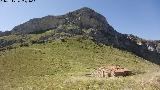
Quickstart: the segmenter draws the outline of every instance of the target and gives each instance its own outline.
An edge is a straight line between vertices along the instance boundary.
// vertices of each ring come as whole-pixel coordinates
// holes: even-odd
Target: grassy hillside
[[[160,83],[159,66],[151,63],[130,53],[123,51],[119,50],[109,46],[99,45],[96,44],[90,40],[79,37],[74,38],[70,38],[63,40],[57,40],[53,42],[48,42],[41,44],[35,44],[24,47],[20,47],[2,52],[0,52],[0,89],[3,90],[63,90],[61,89],[68,90],[126,90],[130,89],[137,90],[160,90]],[[126,77],[104,78],[86,77],[85,74],[92,72],[96,68],[104,65],[119,65],[127,68],[133,71],[136,75]]]

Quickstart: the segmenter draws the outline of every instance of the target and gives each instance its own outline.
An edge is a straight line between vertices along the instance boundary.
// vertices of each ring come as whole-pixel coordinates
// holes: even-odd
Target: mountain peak
[[[45,31],[45,30],[57,28],[59,25],[70,24],[74,24],[82,28],[90,29],[89,28],[99,29],[103,30],[107,28],[109,24],[108,23],[106,20],[106,18],[102,15],[87,7],[83,7],[83,8],[76,10],[72,12],[70,12],[64,15],[58,16],[47,16],[42,18],[38,18],[32,19],[29,21],[15,27],[11,30],[12,34],[26,34],[33,33],[39,31]]]
[[[94,11],[94,10],[88,7],[83,7],[78,10],[82,11]]]
[[[55,32],[50,35],[46,35],[39,38],[36,42],[42,42],[50,40],[54,40],[58,38],[69,37],[79,35],[84,36],[91,37],[93,41],[99,44],[99,43],[107,45],[111,45],[120,49],[126,50],[130,52],[132,52],[142,57],[151,61],[151,62],[158,63],[159,65],[160,55],[160,44],[159,42],[143,40],[143,39],[136,37],[132,35],[128,35],[122,34],[116,31],[115,31],[113,27],[109,25],[105,17],[102,15],[91,9],[87,7],[83,7],[83,8],[68,13],[64,15],[58,16],[47,16],[45,17],[32,19],[27,22],[24,23],[13,28],[13,30],[4,33],[0,33],[0,36],[2,36],[14,34],[22,35],[26,34],[34,34],[43,33],[50,30]],[[12,44],[19,40],[13,41],[6,41],[2,40],[0,44],[0,46],[6,46]],[[23,40],[21,39],[18,41],[20,42]]]

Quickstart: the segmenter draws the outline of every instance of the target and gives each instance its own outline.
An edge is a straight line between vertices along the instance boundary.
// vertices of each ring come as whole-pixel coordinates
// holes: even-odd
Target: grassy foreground
[[[0,52],[0,90],[160,90],[160,70],[159,66],[151,63],[145,60],[130,53],[116,49],[110,46],[98,45],[91,41],[91,40],[79,38],[72,38],[68,39],[63,40],[65,41],[58,40],[54,42],[47,43],[41,44],[35,44],[25,47],[21,47],[5,51],[6,52]],[[85,74],[86,74],[94,70],[94,69],[104,65],[119,65],[127,68],[133,71],[136,75],[126,77],[106,78],[102,78],[86,77]]]

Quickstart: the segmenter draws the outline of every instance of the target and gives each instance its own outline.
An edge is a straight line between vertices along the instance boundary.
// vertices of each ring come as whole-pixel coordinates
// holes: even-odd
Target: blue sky
[[[8,3],[0,2],[0,29],[1,31],[10,30],[15,26],[24,23],[24,22],[29,20],[29,19],[42,17],[48,15],[61,15],[74,10],[78,9],[82,7],[87,7],[91,8],[105,16],[107,20],[117,31],[122,33],[133,34],[146,39],[156,40],[160,40],[160,0],[36,0],[36,2],[32,3]]]

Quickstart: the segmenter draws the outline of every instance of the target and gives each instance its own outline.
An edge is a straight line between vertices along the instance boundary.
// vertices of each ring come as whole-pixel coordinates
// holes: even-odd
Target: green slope
[[[36,44],[30,45],[26,47],[20,47],[2,52],[0,52],[0,89],[3,90],[62,90],[60,89],[69,90],[116,90],[120,89],[124,90],[125,89],[127,90],[132,88],[134,90],[144,90],[142,89],[151,90],[156,90],[160,89],[159,84],[160,86],[159,70],[159,66],[151,63],[145,60],[130,53],[123,51],[119,50],[109,46],[99,45],[96,44],[90,40],[79,37],[72,37],[74,38],[69,38],[62,41],[61,40],[57,40],[53,42],[48,42],[41,44]],[[85,74],[86,74],[94,70],[94,69],[104,65],[119,65],[127,68],[133,71],[136,75],[126,77],[106,78],[102,78],[86,77]]]

